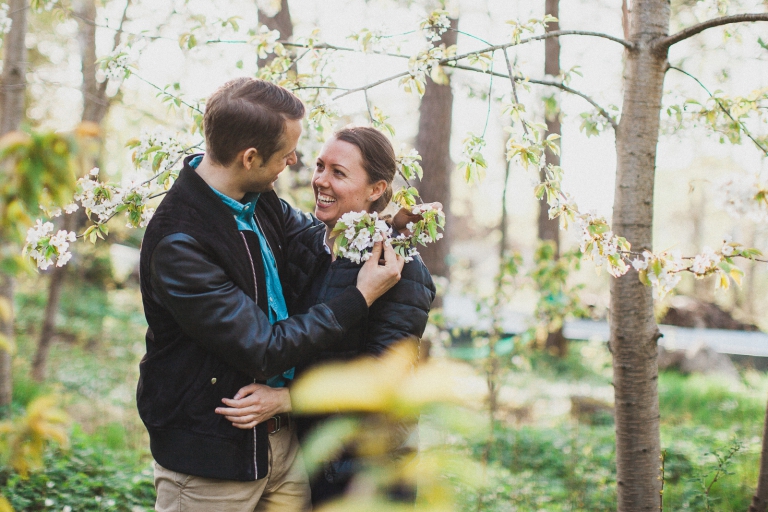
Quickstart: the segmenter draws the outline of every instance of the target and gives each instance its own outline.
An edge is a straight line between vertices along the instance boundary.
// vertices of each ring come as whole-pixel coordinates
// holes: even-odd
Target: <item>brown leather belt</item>
[[[292,425],[291,424],[292,422],[290,414],[286,413],[282,413],[277,415],[270,418],[266,421],[267,430],[269,434],[273,434],[280,431],[282,429],[290,429]]]

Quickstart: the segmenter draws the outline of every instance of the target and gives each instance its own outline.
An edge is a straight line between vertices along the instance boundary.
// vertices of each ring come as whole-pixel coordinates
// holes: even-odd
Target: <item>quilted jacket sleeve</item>
[[[374,355],[380,355],[390,346],[404,339],[420,338],[425,330],[431,305],[435,297],[435,289],[431,276],[421,259],[418,257],[406,264],[403,270],[401,280],[375,303],[371,307],[368,320],[365,344],[365,352]]]

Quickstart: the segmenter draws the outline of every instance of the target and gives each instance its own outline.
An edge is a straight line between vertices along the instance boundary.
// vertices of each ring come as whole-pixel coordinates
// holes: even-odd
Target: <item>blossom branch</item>
[[[749,14],[743,14],[720,17],[691,26],[665,38],[656,43],[656,48],[661,51],[667,51],[672,45],[698,34],[707,29],[734,23],[752,22],[761,21],[768,21],[768,13],[753,13]]]
[[[674,66],[669,66],[669,68],[679,72],[689,77],[698,83],[716,103],[721,110],[735,123],[738,124],[750,140],[762,151],[768,156],[768,148],[762,145],[762,143],[755,138],[747,128],[742,121],[735,119],[727,108],[723,104],[698,78],[682,69]]]
[[[612,116],[592,98],[586,94],[570,87],[560,82],[548,80],[533,79],[520,76],[514,78],[517,80],[526,81],[533,84],[546,86],[555,87],[571,94],[581,97],[593,106],[598,112],[602,116],[609,122],[614,129],[618,128],[618,124],[615,118]],[[499,77],[508,79],[509,75],[497,72],[490,71],[462,65],[455,65],[454,68],[474,72],[488,74]]]

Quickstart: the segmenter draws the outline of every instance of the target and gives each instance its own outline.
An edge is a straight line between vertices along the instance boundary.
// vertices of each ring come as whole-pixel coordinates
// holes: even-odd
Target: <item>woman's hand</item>
[[[411,209],[401,208],[394,216],[391,223],[398,232],[407,236],[410,236],[410,231],[405,227],[410,223],[415,223],[423,219],[421,213],[412,213]],[[442,204],[438,202],[434,202],[432,203],[426,203],[422,205],[418,205],[425,211],[431,209],[442,209]]]
[[[241,388],[232,399],[223,398],[222,402],[228,407],[218,407],[214,412],[225,416],[236,428],[245,429],[250,429],[257,425],[278,414],[292,411],[289,389],[285,388],[274,388],[261,384],[254,383]]]

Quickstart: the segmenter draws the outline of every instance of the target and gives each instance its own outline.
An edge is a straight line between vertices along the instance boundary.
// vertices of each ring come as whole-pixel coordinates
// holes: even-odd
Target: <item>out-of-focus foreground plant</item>
[[[28,478],[30,472],[42,468],[44,449],[49,442],[54,442],[64,446],[68,446],[68,437],[66,429],[68,418],[65,412],[57,406],[58,400],[56,396],[46,395],[33,400],[28,406],[25,414],[0,423],[0,466],[3,471],[15,471],[23,478]],[[0,512],[8,512],[14,510],[6,499],[0,494]]]
[[[468,365],[434,358],[414,369],[416,350],[412,344],[402,343],[380,359],[366,358],[349,363],[335,363],[319,367],[307,373],[291,389],[294,412],[302,414],[336,414],[319,426],[311,435],[304,447],[304,455],[310,472],[318,470],[324,461],[330,460],[345,450],[358,457],[361,468],[354,476],[346,496],[323,507],[321,511],[376,511],[383,510],[452,511],[457,500],[457,493],[462,489],[479,487],[482,480],[482,465],[473,458],[467,440],[481,439],[487,429],[487,420],[478,410],[485,399],[482,382]],[[421,441],[419,449],[393,456],[393,445],[402,441],[397,434],[404,424],[415,424],[421,416],[427,416],[442,438],[441,442]],[[388,490],[397,486],[407,486],[418,490],[416,506],[395,502],[388,497]]]

